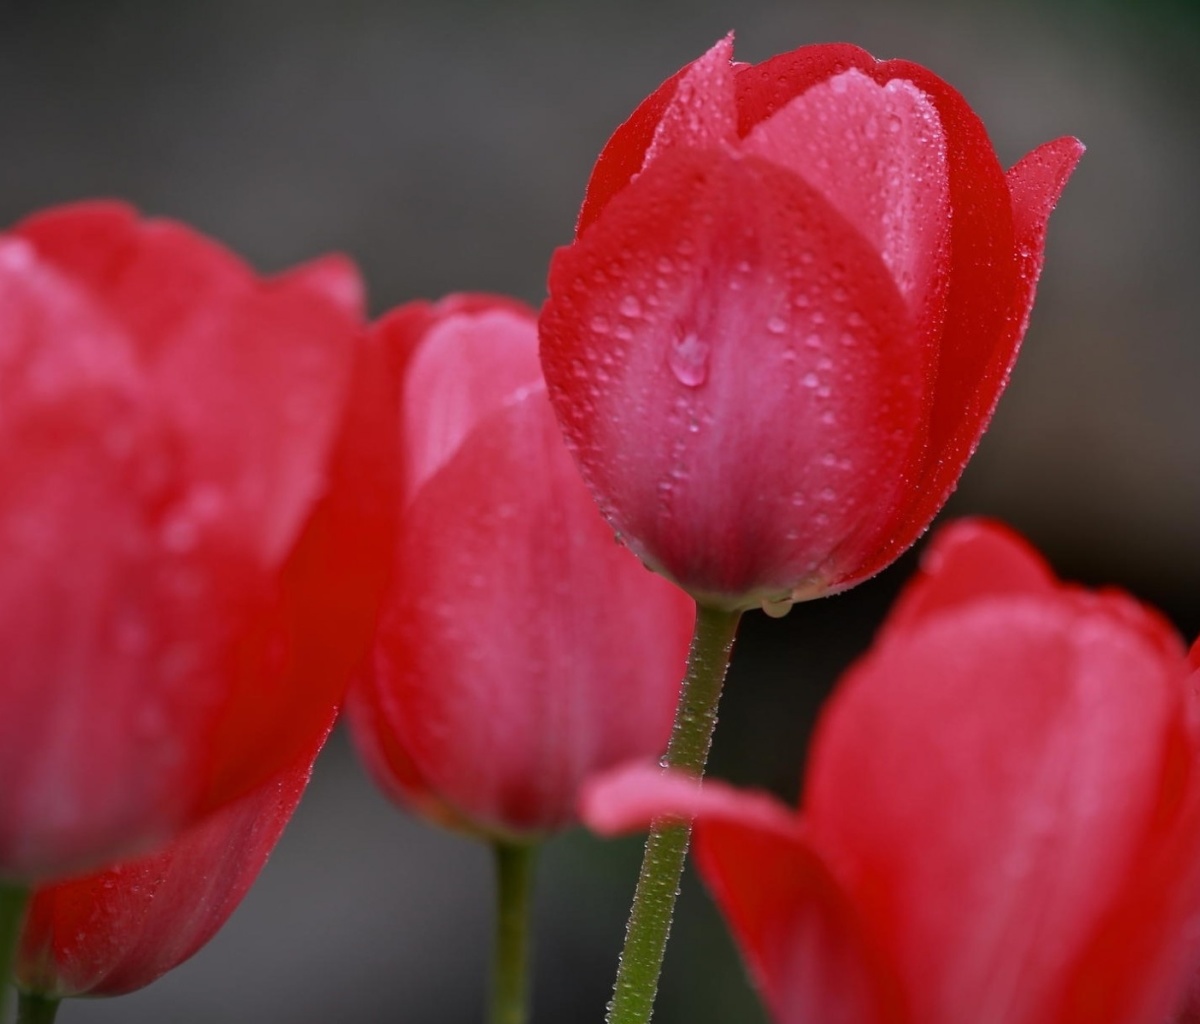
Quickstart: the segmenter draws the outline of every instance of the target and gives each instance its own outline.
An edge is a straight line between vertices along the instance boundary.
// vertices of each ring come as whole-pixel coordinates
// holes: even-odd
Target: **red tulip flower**
[[[697,864],[729,923],[773,1019],[781,1024],[963,1024],[1161,1024],[1179,1003],[1195,956],[1200,907],[1200,750],[1194,684],[1179,638],[1157,615],[1118,592],[1090,592],[1056,582],[1034,552],[997,526],[967,522],[944,531],[926,555],[923,574],[905,593],[871,652],[845,677],[818,725],[798,815],[767,796],[707,784],[698,794],[689,782],[646,769],[598,784],[588,795],[588,821],[609,831],[659,814],[696,813]]]
[[[55,1001],[70,997],[121,995],[146,986],[199,951],[224,924],[252,886],[291,817],[308,782],[320,742],[275,777],[182,833],[164,847],[89,875],[36,889],[29,909],[16,964],[17,985],[24,993]]]
[[[351,265],[334,257],[265,281],[216,243],[173,221],[143,220],[119,203],[90,203],[43,212],[0,237],[0,741],[0,879],[16,882],[51,880],[141,852],[276,775],[321,735],[372,632],[394,523],[394,440],[377,422],[395,404],[361,329],[361,285]]]
[[[499,838],[532,838],[574,822],[579,783],[589,774],[630,757],[657,756],[665,746],[685,660],[693,612],[687,596],[643,568],[612,536],[581,481],[555,423],[538,367],[535,317],[516,302],[480,296],[466,296],[402,307],[374,328],[401,365],[400,431],[405,471],[398,543],[393,558],[394,577],[367,677],[351,689],[348,708],[356,743],[380,785],[401,802],[437,819]]]
[[[957,92],[924,68],[905,61],[878,61],[852,45],[807,46],[756,65],[733,63],[729,37],[658,88],[613,135],[593,170],[573,244],[555,253],[541,323],[541,354],[550,396],[570,445],[605,515],[639,557],[709,605],[735,610],[759,605],[782,614],[792,602],[849,588],[887,565],[919,536],[949,495],[986,426],[1013,364],[1032,306],[1048,216],[1083,149],[1076,139],[1062,138],[1036,149],[1005,174],[982,124]]]

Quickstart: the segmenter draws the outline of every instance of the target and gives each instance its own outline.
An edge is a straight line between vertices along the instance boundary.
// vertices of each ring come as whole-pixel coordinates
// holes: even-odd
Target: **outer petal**
[[[1063,1019],[1130,1021],[1115,1008],[1084,1018],[1057,1015],[1076,979],[1106,975],[1110,991],[1133,988],[1141,998],[1153,994],[1163,956],[1175,955],[1167,945],[1144,950],[1138,940],[1105,928],[1144,861],[1144,839],[1177,813],[1179,788],[1161,782],[1184,751],[1178,647],[1163,624],[1123,597],[1062,592],[974,599],[957,610],[917,619],[907,636],[895,631],[844,682],[819,727],[804,804],[815,842],[828,852],[908,986],[915,1020],[950,1023],[967,1019],[1048,1024]],[[1124,953],[1100,959],[1093,952],[1101,941]]]
[[[504,834],[545,832],[571,823],[578,787],[587,774],[629,758],[654,754],[666,744],[693,615],[689,601],[669,584],[650,575],[618,544],[597,514],[563,445],[541,388],[527,393],[481,422],[411,502],[402,521],[395,578],[374,657],[377,729],[390,732],[425,786],[476,826]]]
[[[18,955],[16,977],[22,990],[56,998],[84,995],[119,995],[144,987],[194,954],[215,935],[241,901],[260,872],[297,805],[310,776],[319,743],[280,775],[198,824],[161,849],[88,876],[38,889],[34,894]]]
[[[858,559],[858,537],[872,534],[901,498],[900,470],[922,431],[916,381],[926,355],[912,336],[907,310],[878,254],[800,178],[752,157],[734,158],[716,152],[678,151],[654,164],[609,204],[604,217],[574,246],[557,252],[551,268],[550,297],[541,317],[543,367],[563,429],[605,514],[642,558],[707,600],[757,602],[759,596],[836,576]]]

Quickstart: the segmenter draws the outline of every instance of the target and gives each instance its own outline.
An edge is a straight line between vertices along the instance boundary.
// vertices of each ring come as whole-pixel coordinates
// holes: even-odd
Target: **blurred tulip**
[[[0,234],[0,614],[0,880],[25,883],[58,878],[141,852],[276,775],[322,734],[371,635],[394,526],[394,438],[379,422],[395,408],[376,348],[362,339],[360,279],[348,261],[332,257],[262,281],[233,255],[180,223],[139,218],[123,204],[96,202],[51,210]]]
[[[291,817],[308,782],[315,757],[324,738],[278,776],[206,818],[154,852],[92,874],[36,889],[25,926],[16,971],[18,989],[43,999],[60,1000],[68,997],[121,995],[146,986],[199,951],[224,924],[252,886]]]
[[[368,677],[352,687],[347,706],[357,746],[379,784],[397,800],[438,820],[503,839],[529,839],[573,823],[581,779],[630,757],[659,755],[667,742],[694,613],[686,595],[646,570],[612,538],[564,447],[541,381],[534,315],[516,302],[481,296],[464,296],[401,307],[373,329],[401,363],[400,433],[404,458],[404,491],[394,575]]]
[[[1182,997],[1200,920],[1200,768],[1194,686],[1180,640],[1157,615],[1116,591],[1090,592],[1056,582],[1035,554],[1009,533],[984,522],[965,522],[944,531],[926,554],[922,574],[903,595],[872,651],[845,677],[818,725],[798,816],[770,797],[710,783],[698,791],[690,781],[637,767],[587,789],[584,819],[605,833],[639,825],[656,815],[696,815],[696,862],[723,911],[773,1018],[781,1024],[959,1024],[966,1020],[992,1024],[1161,1024]]]
[[[860,48],[841,44],[803,47],[757,65],[733,64],[730,37],[661,85],[612,136],[593,170],[573,244],[555,253],[541,322],[542,358],[552,403],[588,484],[609,521],[639,557],[708,605],[785,612],[791,603],[848,588],[885,567],[920,535],[952,490],[989,420],[1017,354],[1042,266],[1045,222],[1084,148],[1072,137],[1045,144],[1004,174],[980,120],[956,91],[925,69],[905,61],[877,61]]]

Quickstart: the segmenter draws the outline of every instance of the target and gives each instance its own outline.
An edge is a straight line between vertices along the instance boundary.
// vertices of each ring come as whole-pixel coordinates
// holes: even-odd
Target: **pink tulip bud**
[[[647,571],[617,542],[597,511],[558,432],[538,366],[535,318],[529,310],[511,301],[478,295],[402,307],[373,329],[402,365],[400,421],[405,480],[393,582],[367,677],[351,689],[348,710],[358,748],[381,786],[402,803],[443,822],[503,837],[532,837],[573,823],[578,786],[588,774],[631,757],[657,756],[665,747],[684,667],[694,608],[684,593]]]

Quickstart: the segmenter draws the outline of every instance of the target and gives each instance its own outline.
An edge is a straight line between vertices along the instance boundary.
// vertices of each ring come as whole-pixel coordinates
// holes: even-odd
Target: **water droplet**
[[[641,304],[635,295],[627,295],[620,301],[619,310],[622,316],[632,319],[640,318],[642,314],[642,309]]]
[[[767,322],[766,328],[770,333],[777,334],[782,334],[786,332],[788,328],[788,324],[786,320],[779,316],[772,316]]]
[[[815,373],[810,371],[802,378],[802,382],[805,387],[812,389],[817,388],[820,384],[820,379]]]
[[[688,332],[672,341],[667,354],[668,363],[675,377],[683,384],[690,387],[696,387],[701,385],[707,380],[710,345],[693,332]]]
[[[594,333],[604,335],[608,334],[611,328],[610,322],[607,317],[600,315],[592,316],[590,323],[590,328]]]
[[[806,336],[804,343],[806,348],[813,350],[820,349],[823,340],[819,334],[814,333]]]
[[[786,594],[781,597],[775,598],[764,598],[761,603],[762,609],[767,616],[774,618],[781,618],[787,615],[795,602],[790,594]]]

